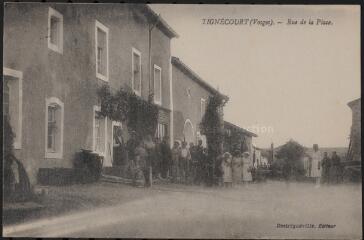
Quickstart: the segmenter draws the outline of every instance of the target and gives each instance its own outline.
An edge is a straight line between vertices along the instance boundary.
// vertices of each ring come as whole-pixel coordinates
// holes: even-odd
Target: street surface
[[[119,188],[126,194],[139,194],[135,199],[124,201],[104,201],[108,204],[100,204],[96,207],[89,206],[85,210],[71,211],[60,216],[46,217],[35,219],[15,225],[8,225],[3,228],[4,236],[49,237],[100,237],[175,238],[315,238],[357,239],[362,238],[362,230],[361,185],[322,186],[316,189],[313,184],[299,183],[269,182],[244,186],[238,186],[232,189],[214,188],[205,188],[197,186],[165,185],[154,185],[152,189],[147,189],[127,187]],[[104,190],[102,197],[106,199],[115,197],[115,184],[101,186]],[[302,228],[277,228],[277,224],[312,224]],[[332,228],[319,228],[319,224],[329,224]]]

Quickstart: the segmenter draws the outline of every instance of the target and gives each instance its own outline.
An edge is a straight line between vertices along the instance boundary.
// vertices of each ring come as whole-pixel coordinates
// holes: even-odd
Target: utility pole
[[[148,32],[148,43],[149,41],[148,48],[149,66],[149,87],[148,98],[148,102],[152,103],[153,101],[153,92],[151,84],[152,80],[152,64],[151,55],[152,37],[152,31],[154,28],[158,23],[160,19],[160,14],[159,14],[155,22],[151,25],[149,23]],[[152,167],[152,163],[150,163],[149,170],[149,176],[150,188],[153,184]]]

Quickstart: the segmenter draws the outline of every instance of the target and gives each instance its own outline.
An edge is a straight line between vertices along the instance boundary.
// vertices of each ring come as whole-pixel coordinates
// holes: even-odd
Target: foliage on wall
[[[98,95],[101,102],[101,115],[109,118],[115,121],[127,122],[128,130],[135,132],[137,136],[142,137],[148,135],[154,136],[155,130],[157,125],[158,117],[158,107],[152,103],[151,98],[149,98],[149,101],[144,100],[138,96],[133,92],[121,88],[115,93],[113,93],[108,85],[104,85],[98,89]]]

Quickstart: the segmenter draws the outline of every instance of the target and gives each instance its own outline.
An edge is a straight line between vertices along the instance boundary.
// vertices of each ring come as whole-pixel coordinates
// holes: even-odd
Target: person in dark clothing
[[[199,139],[198,144],[195,148],[196,168],[196,172],[195,183],[199,185],[200,184],[201,184],[203,179],[204,173],[204,152],[203,152],[204,150],[202,144],[202,140],[200,140]]]
[[[335,151],[332,154],[331,160],[330,175],[330,182],[334,184],[336,184],[340,182],[341,171],[340,170],[340,158]]]
[[[161,176],[162,178],[166,178],[168,176],[168,172],[171,166],[172,157],[172,153],[170,147],[168,143],[168,139],[169,140],[167,136],[166,135],[163,139],[163,140],[160,145],[161,163],[161,168],[160,166],[161,172]]]
[[[321,182],[324,184],[328,184],[329,182],[329,173],[331,165],[331,159],[329,159],[327,152],[324,152],[323,158],[321,162],[322,171],[321,178]]]
[[[114,137],[113,152],[114,156],[113,157],[113,166],[121,166],[127,164],[128,160],[128,153],[126,145],[122,136],[122,131],[121,129],[117,129],[117,131]]]
[[[197,167],[197,166],[196,148],[192,142],[191,142],[189,145],[189,149],[191,157],[191,163],[189,171],[190,173],[190,182],[195,184]]]
[[[161,172],[161,159],[162,161],[161,152],[161,141],[157,138],[155,142],[155,147],[152,151],[153,156],[152,158],[153,162],[152,163],[153,177],[157,177],[160,178]]]
[[[152,167],[154,164],[156,160],[156,154],[155,150],[156,146],[151,136],[152,135],[148,135],[143,139],[145,150],[146,148],[147,156],[147,166],[149,170],[149,187],[151,186],[152,182],[152,171],[153,171]]]
[[[135,150],[138,145],[138,141],[139,142],[137,138],[135,133],[131,131],[130,138],[127,143],[126,146],[129,159],[131,161],[135,159]]]
[[[213,171],[214,167],[213,164],[213,160],[207,156],[207,150],[205,147],[203,150],[203,154],[202,159],[203,159],[202,163],[203,167],[202,166],[203,172],[203,180],[206,186],[212,186],[213,184]]]
[[[135,164],[137,169],[136,174],[137,176],[139,171],[140,171],[143,173],[144,179],[144,186],[146,187],[150,187],[149,169],[148,158],[148,154],[144,144],[142,140],[137,147],[136,147],[134,155],[135,157]],[[138,176],[135,177],[138,178]]]

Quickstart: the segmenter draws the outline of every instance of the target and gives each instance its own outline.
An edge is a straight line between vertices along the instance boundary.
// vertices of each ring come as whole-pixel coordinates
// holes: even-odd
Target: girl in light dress
[[[243,177],[243,182],[246,183],[252,182],[252,175],[251,173],[252,165],[249,152],[244,152],[243,155],[243,165],[242,169]]]
[[[221,167],[222,167],[223,179],[224,188],[225,187],[232,187],[232,157],[230,153],[226,152],[223,155],[223,159]]]
[[[243,161],[242,156],[240,150],[236,150],[235,152],[234,150],[234,155],[232,159],[232,173],[233,183],[234,185],[238,185],[242,180],[242,169]]]

